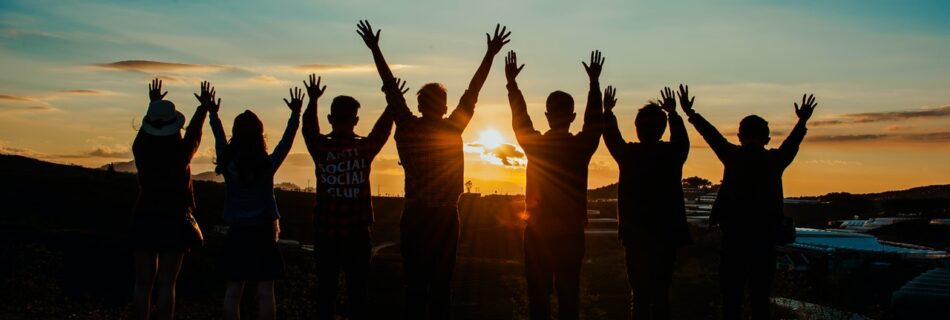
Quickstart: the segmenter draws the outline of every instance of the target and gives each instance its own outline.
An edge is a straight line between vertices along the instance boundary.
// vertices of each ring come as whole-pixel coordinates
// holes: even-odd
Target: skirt
[[[219,268],[224,278],[231,281],[268,281],[277,279],[283,276],[284,270],[284,262],[277,243],[272,224],[240,225],[234,225],[230,226],[224,246]]]
[[[159,252],[187,252],[192,248],[202,246],[203,238],[200,228],[191,213],[180,214],[158,213],[139,213],[134,217],[129,235],[129,241],[132,248],[136,250],[145,250]]]

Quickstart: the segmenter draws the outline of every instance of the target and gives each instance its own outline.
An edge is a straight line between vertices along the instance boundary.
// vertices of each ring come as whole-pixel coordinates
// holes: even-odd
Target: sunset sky
[[[716,124],[733,142],[740,118],[755,113],[770,121],[775,148],[796,121],[792,104],[806,92],[815,94],[819,104],[800,154],[784,176],[787,196],[824,194],[831,191],[874,192],[950,182],[950,3],[943,1],[714,1],[518,1],[405,1],[1,1],[0,7],[0,152],[95,167],[131,160],[130,145],[148,105],[147,82],[156,75],[164,80],[169,99],[190,119],[197,102],[192,95],[204,79],[212,82],[223,100],[221,115],[227,128],[237,114],[251,108],[263,118],[271,147],[280,136],[289,111],[281,100],[312,71],[322,76],[329,89],[321,101],[320,120],[324,130],[331,97],[343,94],[355,96],[363,106],[357,132],[366,135],[385,105],[370,53],[355,32],[358,19],[368,19],[382,31],[381,47],[397,76],[406,79],[413,92],[426,82],[442,82],[449,90],[450,107],[454,107],[485,51],[485,34],[500,22],[513,32],[505,51],[513,48],[526,66],[518,79],[537,129],[547,130],[543,100],[553,89],[572,93],[582,114],[588,83],[581,62],[596,48],[607,57],[601,83],[619,88],[618,118],[626,140],[635,141],[633,122],[635,111],[664,87],[686,82],[697,97],[695,109]],[[462,137],[467,143],[515,144],[505,87],[502,53],[496,57],[472,121]],[[483,193],[521,193],[524,182],[524,158],[501,159],[476,146],[468,146],[465,176]],[[392,139],[373,164],[373,193],[401,194],[403,178]],[[722,166],[690,125],[691,152],[683,174],[720,181]],[[277,180],[313,185],[313,164],[299,135],[290,158],[277,174]],[[603,143],[590,164],[590,187],[614,183],[619,172]],[[192,166],[195,173],[212,170],[213,140],[207,125],[200,151]],[[571,129],[576,132],[582,126],[580,116]],[[411,109],[416,110],[414,96],[409,97]]]

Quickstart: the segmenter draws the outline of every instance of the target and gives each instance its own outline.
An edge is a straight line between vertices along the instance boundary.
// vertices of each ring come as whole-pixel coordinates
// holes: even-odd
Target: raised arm
[[[304,94],[302,90],[296,87],[293,89],[289,89],[291,100],[284,99],[284,101],[291,111],[291,114],[284,132],[281,139],[269,157],[271,163],[275,173],[289,153],[291,148],[299,126]]]
[[[732,144],[710,123],[704,118],[693,110],[693,104],[695,97],[688,100],[680,98],[680,105],[689,120],[721,161],[725,161],[729,152],[737,147]],[[684,86],[683,93],[687,89]]]
[[[317,108],[318,104],[318,100],[326,90],[326,86],[321,86],[321,78],[314,74],[309,75],[309,84],[306,80],[304,83],[309,99],[306,109],[303,114],[302,127],[302,134],[308,151],[312,156],[316,154],[317,147],[323,137],[320,133]]]
[[[623,138],[618,126],[616,117],[613,110],[617,102],[616,95],[616,89],[609,85],[605,90],[604,95],[604,114],[603,118],[604,126],[603,138],[608,150],[614,159],[619,161],[622,154],[623,146],[627,144]]]
[[[394,85],[394,76],[380,49],[379,44],[381,29],[379,29],[374,33],[370,23],[366,20],[360,20],[357,26],[358,27],[357,32],[371,51],[378,72],[385,87]]]
[[[190,162],[199,147],[202,135],[203,127],[208,111],[214,109],[221,102],[215,103],[215,89],[206,81],[202,83],[201,96],[196,95],[199,99],[200,103],[186,128],[183,138],[183,157],[186,162]],[[168,92],[165,92],[162,97]]]
[[[677,152],[677,158],[684,164],[688,156],[690,144],[687,132],[683,120],[676,111],[676,105],[675,94],[670,88],[666,87],[661,95],[663,98],[663,109],[667,112],[670,131],[670,142]],[[688,92],[688,87],[681,84],[679,90],[680,101],[684,101],[691,108],[692,104]]]
[[[361,20],[358,25],[358,33],[372,53],[377,70],[383,85],[382,90],[386,96],[387,104],[387,108],[392,108],[392,116],[397,126],[414,117],[411,111],[408,107],[403,95],[405,88],[398,84],[380,49],[379,43],[381,28],[374,33],[369,21]]]
[[[507,39],[512,33],[498,23],[493,36],[486,33],[487,49],[484,57],[472,78],[466,91],[460,99],[459,103],[449,116],[449,120],[455,124],[455,126],[461,130],[465,128],[469,122],[473,114],[478,95],[490,71],[493,59],[510,40]]]
[[[802,104],[794,103],[796,115],[798,116],[798,121],[789,135],[788,135],[779,148],[780,154],[782,154],[783,162],[785,166],[791,163],[794,158],[797,154],[799,147],[807,132],[806,123],[810,118],[817,104],[813,95],[803,95],[802,100]]]
[[[507,81],[507,87],[510,106],[512,113],[512,124],[519,144],[524,148],[526,144],[530,144],[532,137],[539,136],[540,132],[535,129],[528,113],[525,100],[522,93],[518,87],[516,80],[517,76],[525,66],[523,64],[518,66],[516,54],[513,50],[509,52],[505,59],[505,73]]]
[[[584,116],[584,123],[582,129],[579,135],[588,137],[591,142],[591,148],[595,151],[599,143],[601,134],[603,131],[603,109],[599,78],[602,71],[604,60],[599,50],[596,50],[591,53],[591,64],[582,63],[589,77],[590,86],[587,104]]]
[[[221,100],[219,97],[216,101],[215,99],[215,89],[207,82],[202,82],[200,95],[195,93],[195,96],[201,104],[206,106],[210,115],[210,121],[209,121],[215,141],[215,147],[216,157],[220,159],[227,146],[227,140],[223,126],[219,116]]]
[[[371,131],[367,137],[367,140],[370,145],[370,150],[374,155],[379,152],[384,145],[388,140],[392,130],[395,115],[399,107],[387,102],[387,105],[384,111],[380,116]],[[405,82],[396,77],[395,81],[400,96],[409,90],[405,87]],[[403,104],[404,106],[404,99],[402,99]]]

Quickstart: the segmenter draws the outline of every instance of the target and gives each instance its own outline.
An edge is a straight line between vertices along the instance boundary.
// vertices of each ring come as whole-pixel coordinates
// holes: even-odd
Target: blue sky
[[[372,1],[13,1],[0,2],[0,151],[92,166],[129,159],[128,147],[147,105],[146,86],[149,77],[165,77],[169,97],[189,118],[196,104],[192,95],[201,80],[212,81],[222,98],[225,123],[246,108],[261,114],[272,137],[278,137],[288,112],[280,100],[311,71],[320,74],[330,89],[322,100],[321,121],[333,95],[354,95],[363,105],[358,132],[367,132],[384,105],[369,53],[355,32],[356,21],[365,18],[383,30],[381,45],[390,63],[400,65],[395,72],[415,89],[427,82],[444,82],[453,101],[459,97],[485,51],[484,35],[500,22],[512,30],[512,41],[505,49],[515,50],[526,67],[519,80],[538,128],[545,129],[542,100],[552,90],[565,90],[584,102],[587,84],[580,62],[595,48],[607,57],[602,83],[619,87],[618,115],[627,140],[634,140],[632,122],[636,109],[663,87],[687,82],[697,96],[697,109],[730,136],[741,117],[754,112],[770,120],[777,142],[795,121],[791,103],[804,92],[816,93],[820,104],[814,120],[826,125],[813,125],[797,162],[788,172],[785,189],[791,194],[812,194],[833,191],[877,191],[950,181],[947,167],[950,111],[950,21],[946,17],[950,4],[942,1],[574,1],[415,1],[403,3]],[[477,112],[463,139],[474,142],[484,130],[496,129],[513,144],[501,59],[499,55],[480,97]],[[498,166],[473,153],[466,163],[466,174],[486,191],[521,192],[524,168]],[[389,142],[377,162],[374,177],[385,193],[401,193],[401,169],[395,165],[395,145]],[[693,149],[685,173],[719,180],[722,168],[691,128]],[[591,165],[591,186],[611,183],[616,176],[616,166],[602,147]],[[312,174],[312,163],[302,154],[277,176],[304,186]],[[195,171],[210,168],[211,134],[207,134]],[[147,60],[184,65],[136,64],[118,68],[113,62]],[[302,143],[296,144],[294,153],[306,153]]]

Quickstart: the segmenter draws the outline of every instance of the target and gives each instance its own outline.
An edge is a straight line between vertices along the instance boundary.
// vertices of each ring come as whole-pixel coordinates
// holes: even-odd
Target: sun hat
[[[147,113],[143,120],[141,129],[150,135],[159,136],[168,136],[176,133],[184,126],[184,116],[175,109],[175,105],[171,102],[166,100],[159,100],[150,102]]]

